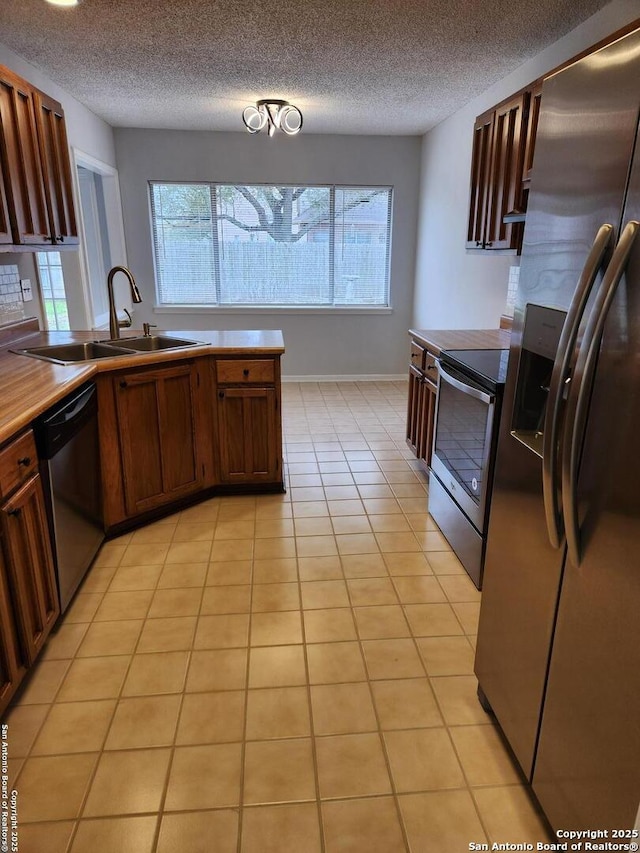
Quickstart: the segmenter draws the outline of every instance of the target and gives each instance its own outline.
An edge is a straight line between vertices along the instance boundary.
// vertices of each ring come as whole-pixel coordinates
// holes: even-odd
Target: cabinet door
[[[409,369],[408,405],[407,410],[406,440],[409,447],[416,456],[420,456],[420,415],[422,404],[422,389],[423,373],[412,364]]]
[[[531,181],[535,148],[535,143],[541,106],[542,86],[541,80],[530,89],[529,95],[528,116],[527,120],[526,137],[524,148],[523,181]]]
[[[60,611],[41,481],[37,473],[29,479],[1,508],[0,513],[7,554],[7,568],[14,594],[15,613],[22,641],[24,656],[27,664],[32,664],[45,641]]]
[[[2,155],[2,148],[0,142],[0,244],[14,244],[13,236],[9,211],[7,192],[8,173],[6,168],[5,161]],[[0,123],[2,119],[2,115],[0,111]]]
[[[488,199],[490,186],[494,125],[494,111],[492,110],[477,118],[474,128],[472,159],[469,217],[466,248],[484,248]]]
[[[21,654],[13,616],[3,557],[0,550],[0,715],[1,715],[14,693],[25,671],[24,667],[21,662]]]
[[[424,460],[430,466],[433,435],[435,420],[435,407],[437,386],[426,379],[424,375],[412,365],[409,374],[409,389],[407,419],[407,443],[417,458]]]
[[[6,185],[8,205],[13,228],[13,241],[17,243],[46,245],[51,243],[51,237],[45,199],[33,102],[31,90],[23,81],[0,68],[0,122],[2,133],[2,156]]]
[[[275,388],[228,388],[218,391],[218,416],[220,451],[220,480],[225,484],[244,483],[276,482],[281,479],[280,458],[277,435],[277,398]]]
[[[126,512],[129,517],[170,502],[203,487],[204,474],[198,451],[196,404],[197,372],[194,365],[188,364],[170,368],[126,374],[114,379],[117,416],[122,462]]]
[[[437,386],[425,379],[422,387],[423,399],[422,404],[423,414],[423,418],[422,422],[423,426],[420,449],[418,456],[426,462],[427,466],[430,466],[435,425],[435,416],[437,392]]]
[[[49,217],[53,243],[77,244],[79,240],[74,207],[70,159],[64,115],[61,105],[41,92],[34,92],[34,101],[37,127],[40,146],[45,194]]]
[[[485,236],[485,248],[496,249],[508,249],[517,248],[521,237],[522,223],[504,223],[503,218],[506,213],[522,207],[522,176],[524,152],[523,124],[525,117],[525,94],[523,93],[499,108],[495,111],[492,164]]]

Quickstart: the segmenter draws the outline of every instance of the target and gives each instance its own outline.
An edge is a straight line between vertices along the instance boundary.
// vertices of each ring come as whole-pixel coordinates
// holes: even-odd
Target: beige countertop
[[[503,329],[468,330],[436,330],[410,329],[409,336],[427,348],[433,355],[438,356],[442,350],[454,349],[508,349],[510,345],[510,331]]]
[[[99,373],[212,355],[276,356],[285,352],[282,332],[278,330],[250,330],[160,331],[154,329],[154,333],[200,342],[194,346],[177,349],[117,356],[68,365],[60,365],[23,355],[13,353],[6,349],[0,350],[0,443],[4,442],[29,425],[31,421],[70,392]],[[108,332],[32,332],[9,346],[12,350],[53,344],[107,339]],[[127,329],[120,337],[138,337],[143,333]]]

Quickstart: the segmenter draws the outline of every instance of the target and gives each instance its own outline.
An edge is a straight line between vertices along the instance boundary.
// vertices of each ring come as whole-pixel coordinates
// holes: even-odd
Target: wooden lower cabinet
[[[430,467],[434,429],[437,393],[435,356],[420,343],[412,340],[409,374],[406,438],[407,444],[418,459],[422,460]],[[421,357],[415,356],[418,352],[422,353]]]
[[[280,462],[281,449],[278,437],[278,423],[277,396],[275,388],[253,388],[244,387],[219,389],[217,403],[220,452],[220,481],[225,484],[270,483],[281,479]]]
[[[174,501],[204,487],[205,471],[200,450],[201,443],[207,439],[200,428],[198,398],[199,376],[196,363],[186,363],[166,368],[138,370],[121,374],[111,379],[115,404],[120,456],[121,478],[126,516],[132,517]]]
[[[2,714],[21,681],[26,669],[22,662],[22,658],[19,639],[14,620],[10,593],[3,556],[0,550],[0,715]]]
[[[25,663],[30,666],[35,660],[59,614],[60,610],[41,481],[39,474],[34,474],[0,508],[0,519],[7,562],[6,568],[13,597],[14,611]]]
[[[433,435],[435,420],[435,410],[437,391],[437,386],[427,379],[421,371],[411,365],[409,372],[409,381],[406,442],[418,459],[424,460],[430,466]]]
[[[198,358],[160,368],[150,366],[98,377],[98,402],[100,413],[100,437],[105,529],[110,530],[138,518],[206,490],[247,491],[252,485],[262,490],[282,490],[282,440],[280,420],[280,367],[278,358],[227,358],[214,356]]]

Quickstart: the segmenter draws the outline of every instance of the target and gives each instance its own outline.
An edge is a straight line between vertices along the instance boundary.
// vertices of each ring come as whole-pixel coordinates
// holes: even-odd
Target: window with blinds
[[[386,187],[254,185],[250,186],[206,183],[150,183],[151,207],[158,304],[168,306],[242,306],[388,306],[392,189]]]

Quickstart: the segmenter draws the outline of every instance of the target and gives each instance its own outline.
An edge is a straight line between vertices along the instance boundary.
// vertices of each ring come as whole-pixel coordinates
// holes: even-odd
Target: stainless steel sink
[[[159,335],[79,343],[69,343],[28,348],[12,351],[16,353],[60,364],[70,364],[103,358],[108,358],[201,345],[201,342],[175,338]]]
[[[162,335],[152,335],[133,338],[124,338],[106,341],[104,343],[110,346],[129,349],[138,352],[148,352],[192,346],[202,345],[202,342],[176,338]]]
[[[127,351],[101,342],[86,342],[82,343],[71,343],[43,346],[14,350],[15,353],[25,355],[60,364],[69,364],[102,358],[117,357],[134,353],[132,349]]]

